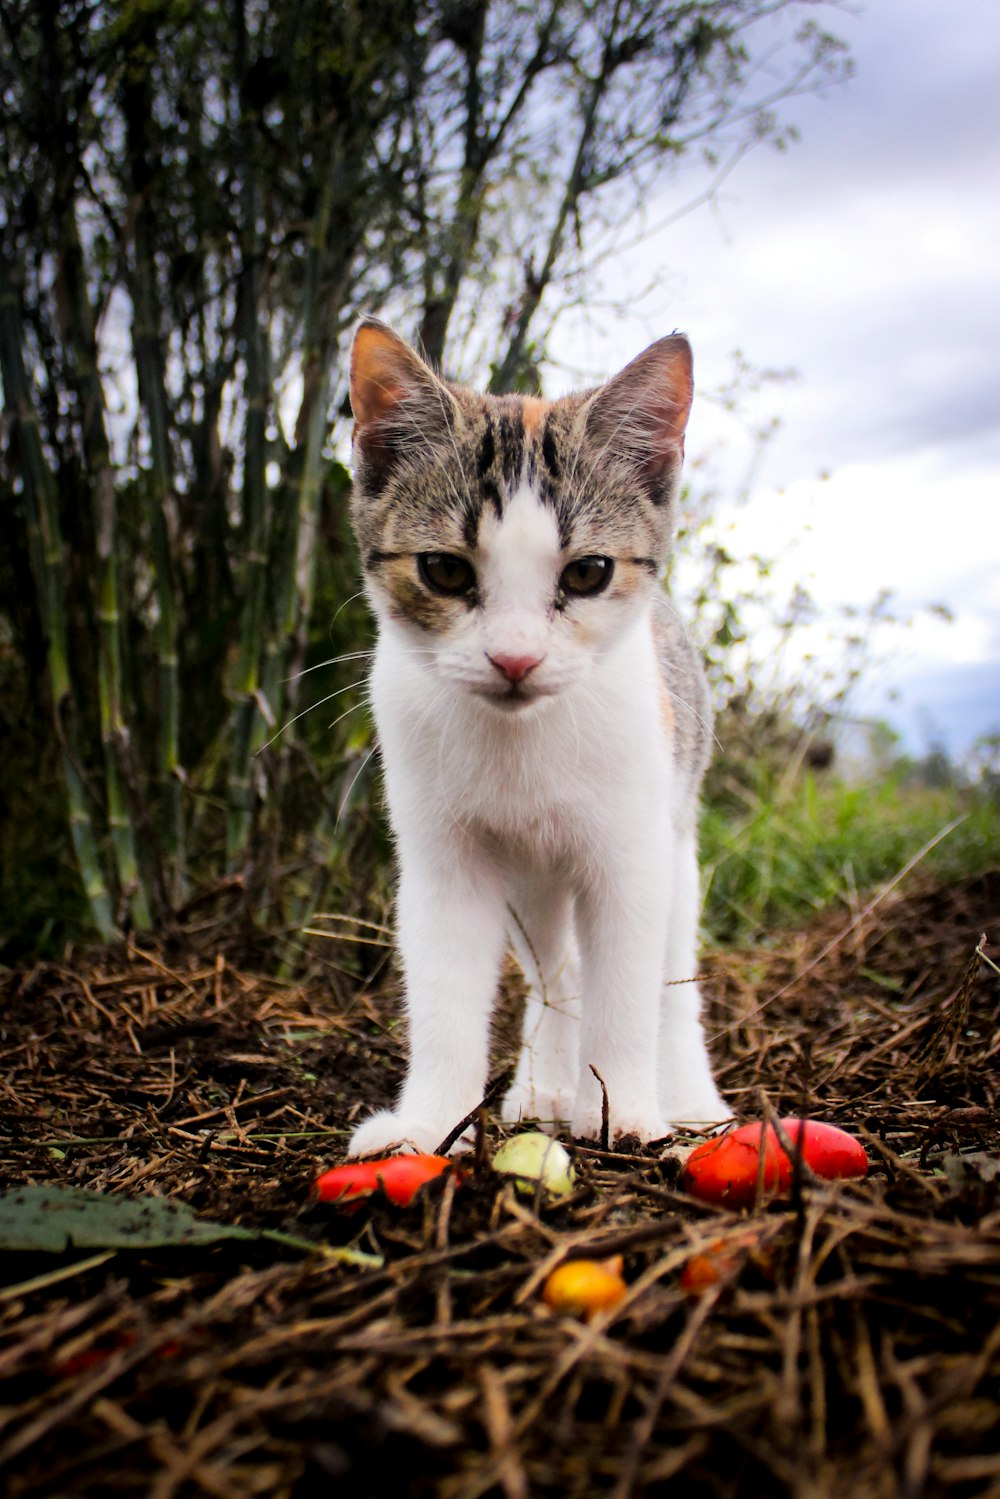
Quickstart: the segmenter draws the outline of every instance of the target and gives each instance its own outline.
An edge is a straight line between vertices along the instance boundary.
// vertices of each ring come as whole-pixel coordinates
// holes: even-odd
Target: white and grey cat
[[[730,1115],[712,1080],[695,981],[699,888],[696,854],[696,798],[710,748],[710,705],[698,658],[657,581],[669,551],[692,382],[690,345],[681,335],[658,340],[601,389],[556,400],[481,396],[442,380],[388,326],[367,318],[356,332],[351,364],[351,404],[356,421],[352,515],[379,635],[370,685],[400,866],[397,913],[409,1038],[409,1066],[398,1102],[360,1124],[349,1143],[353,1155],[395,1146],[431,1151],[482,1098],[487,1077],[490,1022],[504,950],[512,943],[529,983],[521,1055],[502,1113],[595,1137],[602,1122],[601,1074],[609,1093],[611,1137],[663,1138],[673,1122],[716,1122]]]

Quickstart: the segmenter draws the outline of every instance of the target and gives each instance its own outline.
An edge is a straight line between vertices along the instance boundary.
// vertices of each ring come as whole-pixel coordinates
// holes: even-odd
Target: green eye
[[[468,593],[475,585],[476,578],[474,568],[465,558],[452,554],[431,552],[418,555],[417,560],[420,577],[426,586],[438,595],[457,596]]]
[[[580,557],[566,566],[560,578],[560,588],[563,592],[576,596],[592,596],[601,592],[609,584],[614,568],[613,559],[599,556]]]

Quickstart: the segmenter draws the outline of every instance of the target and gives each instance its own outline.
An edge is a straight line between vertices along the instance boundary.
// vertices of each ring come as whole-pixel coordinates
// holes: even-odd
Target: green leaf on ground
[[[148,1196],[136,1199],[105,1195],[85,1188],[28,1186],[0,1193],[0,1250],[60,1253],[71,1247],[86,1249],[143,1248],[205,1244],[225,1239],[258,1239],[257,1231],[200,1219],[185,1203]]]
[[[204,1245],[227,1239],[267,1241],[308,1254],[321,1253],[327,1261],[353,1265],[359,1268],[381,1268],[382,1257],[349,1247],[334,1248],[276,1230],[254,1230],[200,1219],[184,1202],[147,1196],[136,1199],[105,1195],[85,1188],[28,1186],[0,1193],[0,1251],[61,1253],[70,1248],[111,1250]]]

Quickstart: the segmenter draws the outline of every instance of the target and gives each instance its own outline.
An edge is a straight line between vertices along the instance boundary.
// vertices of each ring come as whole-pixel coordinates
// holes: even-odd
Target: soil
[[[483,1111],[476,1155],[428,1186],[407,1210],[373,1196],[348,1214],[311,1196],[314,1177],[341,1158],[353,1118],[390,1098],[401,1074],[401,1035],[393,981],[353,982],[347,957],[335,980],[292,983],[245,971],[205,944],[117,948],[5,975],[0,982],[0,1183],[177,1199],[214,1222],[267,1232],[257,1238],[142,1248],[0,1251],[0,1471],[7,1496],[424,1495],[446,1498],[659,1494],[724,1499],[969,1499],[1000,1494],[1000,975],[982,933],[1000,941],[1000,870],[960,884],[892,894],[861,913],[834,913],[751,951],[706,954],[703,981],[720,1084],[741,1120],[792,1113],[842,1125],[864,1141],[872,1165],[865,1182],[826,1184],[799,1173],[791,1196],[741,1214],[698,1202],[683,1190],[677,1140],[655,1148],[573,1143],[578,1185],[562,1202],[520,1195],[488,1166],[502,1129]],[[623,1255],[627,1297],[589,1322],[551,1312],[538,1294],[549,1272],[566,1257]],[[722,1240],[718,1279],[696,1296],[680,1285],[685,1263]],[[497,1072],[508,1062],[517,988],[511,983],[497,1046]]]

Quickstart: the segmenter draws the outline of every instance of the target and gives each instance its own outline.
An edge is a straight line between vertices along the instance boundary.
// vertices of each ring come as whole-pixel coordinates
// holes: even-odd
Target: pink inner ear
[[[358,423],[363,425],[377,420],[390,412],[400,399],[403,393],[402,385],[386,379],[380,381],[373,377],[366,384],[361,395],[354,386],[351,391],[351,405]]]
[[[669,457],[676,457],[683,454],[685,431],[689,406],[670,399],[669,392],[660,392],[660,399],[652,399],[649,415],[651,431],[651,458],[659,457],[663,462]]]
[[[589,434],[607,450],[615,454],[656,485],[672,479],[683,457],[685,431],[693,394],[691,350],[685,337],[676,335],[658,341],[643,352],[594,396],[588,422]]]
[[[356,334],[351,356],[350,402],[356,420],[361,426],[377,420],[391,411],[405,393],[408,374],[411,385],[416,375],[416,358],[405,345],[389,330],[374,326],[362,326]]]
[[[693,396],[693,379],[690,349],[686,339],[675,336],[660,341],[640,356],[623,374],[635,369],[636,383],[640,385],[647,409],[652,445],[657,448],[662,444],[673,451],[662,455],[664,459],[682,453],[684,436]]]

